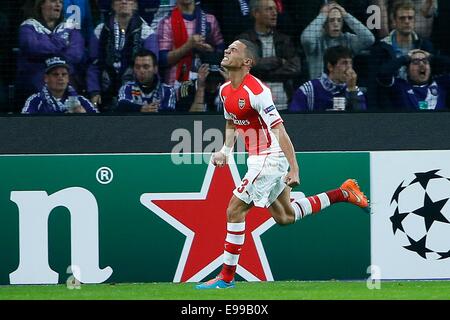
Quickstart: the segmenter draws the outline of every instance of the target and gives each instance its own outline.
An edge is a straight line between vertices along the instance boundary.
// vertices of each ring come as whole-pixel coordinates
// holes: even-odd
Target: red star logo
[[[240,184],[241,180],[235,163],[231,163],[223,168],[215,168],[211,163],[207,169],[201,190],[197,193],[149,193],[141,195],[141,203],[181,232],[186,235],[186,239],[173,282],[198,282],[202,280],[217,268],[221,266],[223,262],[224,243],[226,235],[226,209],[234,188]],[[246,232],[245,241],[236,271],[241,277],[248,281],[258,281],[273,280],[269,264],[261,241],[260,236],[275,223],[267,209],[253,207],[247,216],[246,221]]]

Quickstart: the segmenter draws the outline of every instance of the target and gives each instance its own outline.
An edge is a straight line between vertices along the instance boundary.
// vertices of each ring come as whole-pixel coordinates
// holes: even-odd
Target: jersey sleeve
[[[100,112],[98,110],[89,100],[82,96],[78,96],[78,100],[81,105],[86,111],[88,113],[96,113]]]
[[[228,83],[224,83],[226,84],[222,84],[219,90],[219,97],[221,102],[222,102],[224,114],[224,118],[227,120],[232,120],[232,116],[226,111],[225,104],[224,93],[224,89]]]
[[[176,106],[176,93],[175,89],[171,86],[162,84],[162,88],[163,94],[163,100],[162,98],[160,109],[163,110],[167,111],[171,111],[175,110]]]
[[[117,111],[124,112],[140,112],[142,107],[142,105],[137,103],[133,100],[132,91],[132,85],[129,83],[125,83],[119,90]]]
[[[224,114],[224,118],[227,120],[232,120],[232,116],[227,112],[225,107],[223,108]]]
[[[41,103],[42,105],[42,100],[40,99],[38,94],[33,94],[33,95],[29,97],[26,101],[24,106],[21,112],[24,114],[38,113],[40,109]]]
[[[132,87],[130,84],[126,83],[119,89],[118,100],[119,102],[123,100],[130,101],[128,102],[133,102],[132,95]]]
[[[272,128],[278,124],[282,123],[283,121],[278,111],[275,106],[270,89],[264,86],[262,92],[256,95],[251,95],[251,103],[252,107],[256,110],[268,127]]]
[[[310,83],[311,82],[307,82],[298,89],[295,92],[292,98],[292,100],[288,108],[290,112],[295,112],[308,111],[309,109],[308,100],[313,100],[311,99],[313,87]]]

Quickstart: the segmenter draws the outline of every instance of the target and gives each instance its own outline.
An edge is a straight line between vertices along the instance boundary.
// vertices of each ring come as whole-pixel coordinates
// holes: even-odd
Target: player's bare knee
[[[287,215],[281,215],[279,216],[273,217],[276,223],[279,225],[283,226],[293,224],[295,220],[294,218]]]
[[[242,222],[245,218],[245,213],[237,207],[235,206],[229,205],[226,212],[227,214],[227,221],[230,222]]]
[[[295,214],[292,212],[284,210],[281,210],[276,213],[278,214],[274,214],[273,217],[277,224],[283,226],[287,225],[292,224],[295,222]]]

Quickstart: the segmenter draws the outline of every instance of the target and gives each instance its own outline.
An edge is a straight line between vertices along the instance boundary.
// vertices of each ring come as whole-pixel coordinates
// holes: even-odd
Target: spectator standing
[[[301,67],[301,61],[298,49],[289,36],[282,33],[276,30],[277,22],[277,8],[274,0],[251,0],[251,11],[255,21],[253,29],[248,30],[240,35],[239,38],[251,41],[257,46],[261,57],[256,65],[252,69],[252,74],[264,81],[271,90],[277,110],[286,110],[293,93],[296,83],[300,77]]]
[[[174,111],[176,104],[176,96],[174,87],[161,83],[158,74],[158,66],[156,54],[148,50],[143,49],[136,54],[133,65],[134,81],[128,82],[120,88],[118,106],[118,111],[127,112],[147,112]]]
[[[201,0],[201,6],[209,13],[214,14],[219,23],[225,44],[229,44],[233,42],[240,33],[244,30],[250,29],[252,26],[252,22],[250,8],[250,0],[230,0],[226,1],[208,0]]]
[[[36,0],[32,9],[32,16],[23,22],[19,28],[19,48],[20,50],[17,63],[16,92],[17,103],[22,104],[29,95],[40,90],[43,85],[44,72],[46,59],[53,56],[60,56],[64,58],[70,67],[70,75],[73,81],[78,78],[78,74],[84,51],[84,41],[80,31],[71,24],[64,23],[62,11],[63,5],[62,0]]]
[[[413,4],[409,1],[400,1],[395,4],[393,10],[393,16],[395,27],[388,36],[384,38],[371,48],[371,67],[369,71],[371,79],[375,80],[379,70],[385,63],[389,63],[396,58],[407,55],[412,49],[421,49],[427,52],[434,53],[433,45],[429,40],[419,37],[415,31],[415,9]],[[376,81],[372,81],[372,84],[369,88],[368,94],[369,108],[382,110],[385,104],[384,101],[388,99],[386,90],[376,84]],[[398,70],[398,76],[406,80],[407,76],[406,67],[404,66]]]
[[[117,93],[122,85],[127,81],[132,80],[133,76],[132,63],[137,52],[142,48],[149,50],[155,53],[158,53],[157,42],[157,36],[155,30],[151,29],[148,25],[137,13],[137,0],[113,0],[112,4],[113,14],[109,17],[107,22],[99,24],[95,29],[94,33],[91,38],[89,50],[89,58],[90,62],[87,73],[87,89],[92,102],[101,106],[101,111],[113,111],[117,105]]]
[[[176,81],[181,82],[196,79],[198,70],[202,62],[202,55],[213,52],[221,53],[224,48],[223,39],[218,22],[214,16],[206,13],[192,0],[177,0],[176,6],[169,15],[162,20],[158,29],[160,66],[164,68],[164,82],[168,84],[173,85]]]
[[[202,0],[201,5],[206,11],[214,14],[219,22],[224,39],[224,44],[229,44],[238,38],[238,36],[243,30],[247,30],[253,27],[252,15],[250,10],[251,4],[251,0],[229,0],[225,1],[209,0]],[[277,8],[278,16],[278,20],[277,29],[283,33],[291,35],[297,26],[297,22],[294,23],[291,18],[290,11],[286,6],[287,0],[274,0]]]
[[[76,90],[71,86],[69,84],[69,65],[60,57],[53,57],[46,60],[46,66],[44,78],[44,85],[39,93],[34,94],[28,98],[21,112],[27,114],[36,113],[95,113],[99,111],[91,104],[89,100],[77,94]]]
[[[345,99],[345,110],[349,111],[362,110],[366,110],[366,102],[364,94],[357,86],[357,75],[352,66],[352,52],[348,47],[340,46],[328,48],[324,55],[324,60],[325,70],[321,77],[316,79],[311,80],[302,85],[295,93],[292,101],[289,107],[289,111],[293,112],[308,111],[322,111],[334,109],[336,98],[341,98]]]
[[[337,0],[333,1],[323,0],[310,0],[306,1],[290,0],[284,0],[285,6],[285,10],[290,13],[292,20],[296,23],[293,27],[295,31],[295,36],[299,37],[301,33],[315,18],[323,5],[334,2],[340,5],[355,18],[363,23],[371,16],[367,12],[367,8],[371,5],[374,0]]]
[[[415,31],[420,37],[430,39],[432,32],[434,19],[437,14],[438,6],[438,0],[411,0],[412,5],[414,6],[415,14]],[[378,31],[378,37],[383,38],[389,35],[390,31],[394,29],[396,25],[394,18],[394,7],[399,0],[374,0],[373,3],[379,7],[381,11],[381,27]]]
[[[332,2],[323,6],[319,14],[301,34],[301,40],[306,56],[309,74],[309,78],[316,78],[320,76],[323,70],[323,55],[326,49],[330,47],[341,45],[349,47],[354,55],[358,54],[360,51],[369,47],[375,42],[375,38],[371,31],[367,28],[359,21],[350,14],[341,6],[334,2]],[[343,32],[344,22],[355,33]]]
[[[153,30],[156,30],[159,22],[165,16],[175,7],[176,0],[137,0],[138,6],[138,13],[147,23]],[[112,4],[113,0],[96,0],[94,1],[90,1],[94,3],[94,8],[98,9],[99,17],[100,22],[104,23],[108,19],[111,14],[112,8]],[[76,1],[78,0],[71,0]]]
[[[166,16],[172,11],[176,4],[176,0],[138,0],[139,8],[139,13],[142,18],[150,25],[152,29],[156,30],[161,20]]]
[[[438,7],[438,0],[411,0],[415,6],[416,12],[416,21],[415,30],[418,35],[423,38],[430,39],[432,34],[433,26],[435,17],[437,13]]]

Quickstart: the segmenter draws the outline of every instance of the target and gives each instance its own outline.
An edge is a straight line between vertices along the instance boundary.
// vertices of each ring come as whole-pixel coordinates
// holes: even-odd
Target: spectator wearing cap
[[[60,56],[64,58],[70,68],[69,72],[73,81],[77,79],[78,69],[84,53],[84,40],[80,31],[72,24],[63,22],[63,14],[62,12],[63,4],[61,0],[36,0],[34,4],[31,17],[23,22],[19,28],[19,46],[20,50],[17,63],[16,92],[17,103],[23,104],[25,98],[31,94],[40,90],[43,84],[45,65],[45,60],[54,56]]]
[[[117,111],[126,112],[147,112],[174,111],[176,104],[176,95],[173,87],[161,82],[158,75],[158,65],[156,55],[150,51],[143,49],[135,56],[133,68],[134,74],[134,81],[129,81],[120,88],[119,92],[118,107]]]
[[[46,66],[44,80],[45,85],[42,88],[40,92],[32,95],[27,99],[21,113],[27,114],[42,113],[95,113],[99,111],[91,104],[89,100],[77,94],[76,90],[71,86],[69,84],[69,70],[70,68],[66,61],[59,57],[53,57],[46,60]]]
[[[394,59],[382,66],[377,78],[378,82],[383,86],[389,89],[390,106],[391,110],[415,111],[420,110],[448,110],[450,107],[446,98],[450,90],[450,58],[443,56],[435,56],[423,50],[417,49],[413,49],[406,55]],[[398,70],[404,66],[407,71],[407,80],[397,76]],[[434,77],[432,73],[434,70]]]

